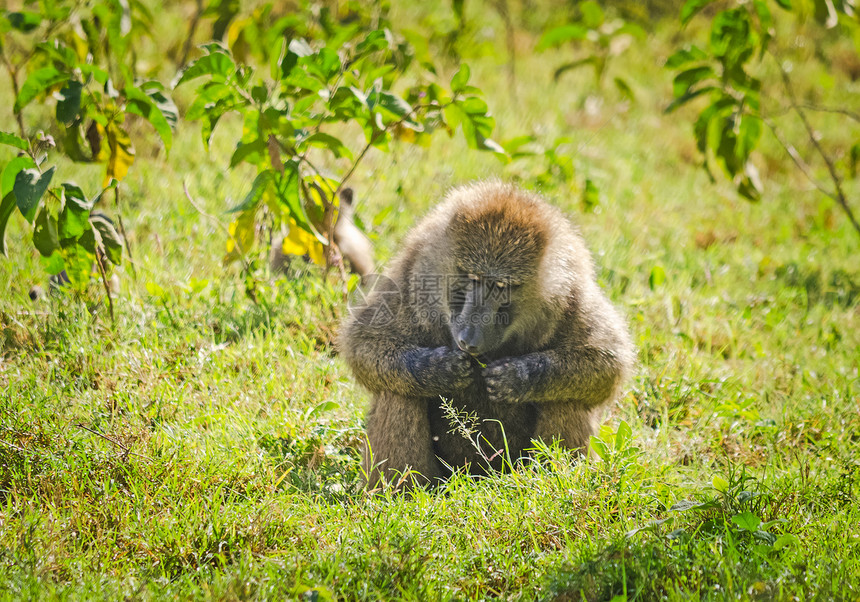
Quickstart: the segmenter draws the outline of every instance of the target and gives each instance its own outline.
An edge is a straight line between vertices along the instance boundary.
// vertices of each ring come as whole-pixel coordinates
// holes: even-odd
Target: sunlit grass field
[[[504,52],[469,58],[475,83],[484,91],[497,121],[498,140],[536,133],[539,142],[570,157],[574,173],[564,179],[553,162],[537,156],[505,164],[440,132],[427,150],[399,142],[389,154],[370,153],[352,178],[360,217],[384,265],[415,220],[457,183],[494,176],[537,189],[577,222],[595,257],[601,283],[627,316],[640,356],[629,392],[608,410],[597,454],[576,463],[558,449],[541,448],[535,461],[482,480],[457,476],[437,492],[367,495],[361,489],[359,458],[368,395],[353,382],[333,343],[346,307],[339,283],[313,272],[295,279],[273,277],[258,283],[256,303],[247,296],[238,265],[224,265],[226,209],[244,195],[253,173],[226,168],[240,122],[224,118],[206,154],[197,127],[181,121],[170,156],[142,147],[123,187],[121,209],[134,260],[120,268],[113,323],[104,304],[55,293],[33,303],[27,290],[47,279],[18,214],[8,232],[9,257],[0,259],[0,408],[0,597],[10,599],[153,599],[452,600],[497,598],[527,600],[694,600],[699,599],[860,600],[860,239],[834,203],[817,193],[788,160],[764,162],[765,194],[755,205],[737,197],[730,185],[701,171],[688,114],[662,114],[671,97],[671,77],[661,66],[672,31],[663,30],[611,64],[632,83],[633,102],[585,70],[551,79],[562,53],[531,53],[535,40],[520,39],[515,88],[506,77]],[[96,189],[104,176],[100,168],[60,162],[62,177]],[[587,178],[599,189],[599,204],[586,212],[581,199]],[[824,136],[844,136],[838,114],[820,121]],[[184,197],[183,182],[208,215],[204,216]],[[845,186],[856,206],[860,186],[856,179]],[[179,90],[176,103],[183,109],[190,90]],[[846,99],[860,92],[857,81],[845,88]]]

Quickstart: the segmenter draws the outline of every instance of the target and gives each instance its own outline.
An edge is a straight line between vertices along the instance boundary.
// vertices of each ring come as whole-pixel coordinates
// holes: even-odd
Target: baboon
[[[355,225],[354,220],[353,190],[345,187],[340,193],[340,204],[333,234],[334,240],[347,266],[353,272],[363,277],[374,271],[373,248],[371,242],[363,232]],[[285,255],[282,249],[283,237],[278,237],[273,242],[269,258],[271,271],[276,274],[287,274],[293,256]],[[314,224],[319,228],[322,224]]]
[[[536,195],[500,182],[481,182],[457,188],[410,232],[403,247],[362,302],[354,302],[339,339],[340,350],[358,382],[373,394],[366,420],[367,440],[363,464],[369,488],[374,488],[382,478],[407,486],[439,482],[460,466],[477,475],[528,455],[532,439],[556,440],[571,450],[585,451],[597,424],[602,407],[619,396],[634,365],[635,352],[625,323],[595,281],[591,257],[582,239],[564,215]],[[474,417],[479,433],[469,439],[451,425],[451,412]]]

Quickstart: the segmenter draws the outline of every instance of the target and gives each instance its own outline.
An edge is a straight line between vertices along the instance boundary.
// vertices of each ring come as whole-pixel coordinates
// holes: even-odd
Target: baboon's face
[[[450,286],[449,301],[451,316],[451,332],[454,342],[459,348],[476,357],[491,353],[505,343],[513,321],[516,317],[516,307],[522,283],[503,275],[481,274],[458,270]]]
[[[451,260],[448,266],[452,272],[448,288],[451,333],[454,344],[474,356],[491,355],[506,343],[517,330],[517,319],[529,310],[528,297],[533,294],[546,239],[543,223],[534,220],[530,214],[511,209],[501,200],[486,207],[464,212],[453,217],[447,230]]]

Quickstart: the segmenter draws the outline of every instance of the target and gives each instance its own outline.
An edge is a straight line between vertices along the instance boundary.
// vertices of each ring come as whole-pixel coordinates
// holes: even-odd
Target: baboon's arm
[[[366,332],[356,327],[348,336],[343,355],[359,383],[374,393],[387,391],[407,397],[426,397],[449,394],[467,387],[474,377],[470,357],[464,352],[446,347],[427,348],[406,344],[407,338],[393,336],[390,332],[386,334],[376,329]]]
[[[502,358],[488,365],[483,372],[490,400],[499,403],[578,401],[586,408],[602,404],[610,398],[623,379],[626,368],[625,360],[616,353],[606,348],[583,346],[532,353],[517,357]]]

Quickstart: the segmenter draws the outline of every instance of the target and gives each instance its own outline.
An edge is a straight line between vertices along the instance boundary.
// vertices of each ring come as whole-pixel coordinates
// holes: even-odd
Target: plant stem
[[[802,106],[797,100],[789,75],[780,62],[774,57],[779,67],[783,82],[792,107],[799,117],[806,131],[810,141],[825,164],[835,188],[835,193],[826,193],[841,206],[856,231],[860,236],[860,224],[849,206],[834,164],[820,144]],[[810,178],[809,171],[803,172]],[[792,156],[797,164],[797,159]]]
[[[17,71],[9,61],[0,44],[0,55],[3,59],[3,61],[10,78],[13,90],[13,98],[17,100],[19,93],[19,87],[17,81]],[[21,138],[27,139],[26,132],[21,111],[15,111],[13,107],[13,111],[18,127]]]

